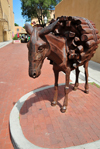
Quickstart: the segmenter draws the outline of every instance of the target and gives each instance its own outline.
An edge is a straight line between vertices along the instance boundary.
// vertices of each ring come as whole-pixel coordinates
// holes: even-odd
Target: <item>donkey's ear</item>
[[[26,32],[30,35],[32,34],[33,28],[30,24],[26,23],[25,24],[25,28]]]
[[[39,36],[43,36],[53,31],[53,30],[57,24],[59,20],[60,19],[57,20],[51,24],[45,27],[39,32]]]

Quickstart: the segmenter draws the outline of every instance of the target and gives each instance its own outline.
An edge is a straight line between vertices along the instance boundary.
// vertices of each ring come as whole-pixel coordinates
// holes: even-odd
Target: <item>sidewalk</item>
[[[10,43],[12,43],[12,40],[10,40],[8,41],[0,42],[0,48],[4,47]]]
[[[90,59],[89,64],[88,71],[89,75],[88,80],[90,82],[94,82],[100,86],[100,64],[92,61]],[[85,81],[84,67],[82,66],[79,67],[80,72],[79,77],[79,82],[82,83]],[[75,80],[75,70],[71,72],[71,76],[72,80]]]
[[[28,76],[28,51],[26,45],[27,44],[8,44],[8,45],[0,49],[0,85],[0,149],[13,149],[13,148],[10,137],[9,126],[9,117],[12,109],[17,102],[19,103],[19,99],[23,96],[31,91],[52,85],[54,84],[54,75],[52,69],[52,65],[50,65],[48,60],[45,60],[40,77],[36,79],[33,79]],[[79,144],[82,140],[85,142],[92,142],[100,139],[100,120],[99,122],[100,104],[99,100],[100,98],[100,89],[93,85],[90,85],[90,93],[89,95],[83,94],[85,93],[81,91],[84,90],[84,84],[80,84],[79,89],[74,94],[73,91],[70,92],[69,101],[68,111],[66,114],[67,121],[66,118],[64,121],[65,115],[60,112],[60,108],[58,105],[56,109],[52,107],[52,109],[50,103],[48,99],[51,100],[53,96],[53,89],[52,87],[42,91],[42,92],[38,92],[34,95],[38,95],[34,97],[31,97],[35,99],[35,104],[37,108],[36,111],[33,108],[34,104],[32,99],[28,102],[26,111],[27,110],[29,111],[29,115],[42,111],[40,107],[41,103],[42,104],[42,108],[43,109],[48,111],[44,112],[45,116],[49,117],[49,115],[57,117],[57,114],[60,114],[62,120],[60,122],[59,126],[62,131],[66,128],[64,124],[61,122],[65,121],[66,125],[69,128],[68,133],[70,136],[69,138],[66,133],[62,132],[60,132],[61,137],[63,133],[66,139],[66,136],[67,138],[68,143],[66,146],[66,143],[63,136],[63,139],[61,143],[59,141],[60,145],[64,142],[64,147],[69,145],[69,146],[73,144],[71,136],[75,136],[75,132],[73,135],[73,130],[78,132],[78,134],[80,137],[74,140],[74,145]],[[92,60],[89,65],[89,70],[90,68],[91,74],[89,71],[90,76],[89,81],[92,79],[97,81],[100,82],[100,77],[98,81],[97,77],[95,78],[94,74],[93,74],[95,71],[95,74],[100,73],[99,70],[99,63],[97,67],[96,65],[94,72],[90,65],[94,66]],[[49,122],[50,118],[47,118],[47,124],[44,122],[44,124],[49,125],[47,127],[48,131],[56,129],[54,119],[52,119],[52,123],[50,124]],[[59,80],[59,84],[64,83],[65,81],[65,75],[62,73],[60,73]],[[62,85],[59,89],[59,99],[64,97],[63,87]],[[29,126],[30,130],[28,131],[32,131],[31,130],[32,123],[31,122],[31,116],[28,116],[28,120],[30,121],[27,126]],[[72,72],[70,80],[75,83],[75,77],[73,72]],[[57,140],[53,142],[52,142],[55,135],[50,135],[51,141],[54,146]],[[25,119],[25,113],[24,111],[24,115],[22,111],[20,118]],[[81,78],[80,76],[80,81],[84,82],[83,73],[82,74]],[[37,117],[39,121],[40,121],[44,120],[42,114],[42,117]],[[78,128],[82,129],[81,131],[82,133],[81,137],[80,135],[80,131],[77,131]],[[36,125],[37,121],[36,119],[33,120],[35,125]],[[35,127],[38,134],[39,127]],[[23,129],[26,127],[27,122],[25,122],[25,124],[21,124],[25,126]],[[31,136],[27,136],[32,139],[33,136],[31,132]],[[73,85],[70,85],[70,89],[72,90]],[[53,114],[51,109],[54,111],[55,110],[55,114]],[[42,129],[40,130],[44,131],[43,127],[42,126],[44,125],[41,125]],[[84,141],[84,136],[88,137],[87,138],[86,137]],[[44,106],[46,106],[46,109],[44,108],[43,107]],[[86,134],[87,130],[88,130],[87,136]],[[58,134],[59,139],[58,140],[61,138]],[[81,126],[80,123],[80,118],[81,120]],[[95,138],[90,138],[93,136]],[[98,76],[99,78],[100,76],[99,74]],[[48,100],[44,100],[45,98]],[[62,101],[61,99],[61,103],[62,105]],[[59,121],[59,117],[57,120]],[[40,140],[41,142],[41,138],[40,136]],[[91,147],[91,149],[95,149],[93,148]],[[30,111],[33,110],[34,112]],[[36,142],[34,143],[37,143],[37,139]],[[33,93],[32,96],[34,96]],[[83,132],[85,129],[84,133]],[[48,132],[47,135],[48,137]],[[80,138],[81,140],[78,139]]]
[[[47,60],[45,61],[42,69],[42,73],[40,77],[34,80],[28,76],[28,50],[26,44],[8,44],[8,45],[0,49],[0,149],[13,149],[13,148],[10,137],[9,128],[9,119],[10,113],[12,109],[15,104],[22,96],[31,91],[44,86],[48,86],[54,84],[54,75],[52,69],[52,65],[49,65],[49,61]],[[65,75],[61,73],[60,76],[59,83],[63,83],[65,78],[64,76]]]

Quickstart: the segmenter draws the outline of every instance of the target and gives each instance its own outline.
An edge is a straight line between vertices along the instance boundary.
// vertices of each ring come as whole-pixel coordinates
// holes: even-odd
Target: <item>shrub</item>
[[[13,38],[13,40],[18,40],[17,33]]]

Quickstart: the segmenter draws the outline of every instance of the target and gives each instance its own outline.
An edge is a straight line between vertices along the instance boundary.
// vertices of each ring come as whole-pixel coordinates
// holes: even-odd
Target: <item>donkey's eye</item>
[[[44,47],[39,47],[38,49],[39,51],[43,51],[44,49]]]

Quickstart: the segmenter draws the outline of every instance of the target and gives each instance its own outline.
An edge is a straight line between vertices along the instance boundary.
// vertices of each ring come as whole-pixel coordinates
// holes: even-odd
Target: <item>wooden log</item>
[[[75,54],[70,54],[69,57],[69,59],[74,59],[75,58]]]
[[[88,28],[84,28],[84,30],[81,30],[81,34],[89,34],[93,33],[93,30]]]
[[[93,51],[92,54],[90,53],[86,55],[85,56],[82,60],[83,61],[79,60],[78,61],[79,65],[77,66],[80,66],[84,64],[85,62],[90,60],[92,58],[90,57],[94,57],[92,56],[94,55],[96,51],[95,52],[94,50],[96,50],[95,47]]]
[[[81,24],[77,26],[77,29],[81,31],[82,30],[84,30],[84,28],[89,28],[89,26],[87,24],[83,25],[85,24]]]
[[[75,37],[75,33],[70,31],[69,34],[70,39],[71,37]]]
[[[88,28],[83,28],[85,29],[81,31],[81,34],[93,34],[93,30]],[[98,34],[100,32],[96,29],[94,29],[95,33]]]
[[[100,39],[99,38],[96,42],[98,45],[100,43]]]
[[[79,42],[80,40],[80,38],[79,37],[75,37],[74,39],[75,43]]]
[[[88,24],[88,20],[92,25],[96,26],[95,25],[92,21],[86,19],[86,20],[79,18],[79,19],[81,23],[79,24]]]
[[[55,34],[59,34],[59,33],[58,29],[55,29],[54,33],[55,31]]]
[[[78,25],[82,23],[81,22],[78,17],[69,17],[69,21],[70,19],[73,23]]]
[[[80,60],[78,60],[79,65],[77,66],[80,66],[84,64],[86,62],[84,61],[89,61],[96,51],[96,50],[98,47],[98,45],[91,47],[85,54],[83,57],[82,56]]]
[[[96,47],[93,47],[92,51],[91,49],[91,52],[87,58],[87,60],[88,62],[95,53],[97,48]],[[94,51],[95,51],[95,52],[94,53]]]
[[[78,52],[75,56],[75,59],[79,60],[80,56],[80,54]]]
[[[69,15],[68,20],[72,21],[73,17],[71,15],[70,17]]]
[[[72,21],[73,23],[78,25],[82,23],[81,22],[79,19],[73,19]]]
[[[96,45],[88,49],[85,53],[85,55],[84,53],[81,57],[81,61],[84,61],[82,60],[86,59],[86,57],[88,57],[91,53],[92,52],[98,48],[98,45]]]
[[[75,47],[77,47],[76,43],[74,42],[74,38],[72,41],[72,45]]]
[[[60,22],[60,26],[63,27],[63,22]]]
[[[75,53],[75,50],[69,50],[69,59],[77,59],[77,61],[80,57],[80,54],[79,53]]]
[[[71,38],[75,37],[75,33],[70,31],[65,32],[64,34],[67,38]]]
[[[85,20],[80,17],[73,17],[72,16],[71,21],[76,23],[77,25],[81,24],[82,25],[87,25],[88,23],[87,19]],[[94,22],[90,21],[89,21],[91,24],[92,25],[96,28]]]
[[[93,40],[90,40],[86,42],[85,45],[89,48],[90,48],[95,44],[97,43]]]
[[[71,50],[70,48],[69,53],[70,54],[75,54],[75,50]]]
[[[75,50],[69,50],[69,59],[74,59],[75,57]]]
[[[93,39],[94,39],[94,35],[92,34],[83,34],[81,37],[81,41],[87,41]],[[97,39],[99,39],[100,37],[100,35],[96,34]]]
[[[69,27],[71,26],[71,21],[66,21],[66,26]]]
[[[68,18],[67,16],[63,16],[63,20],[65,21],[69,19]]]
[[[94,46],[86,50],[85,51],[86,54],[90,53],[93,49],[97,49],[98,47],[98,45],[94,45]]]
[[[77,46],[77,51],[78,49],[79,53],[81,53],[85,50],[84,49],[82,45],[78,45],[80,46]]]
[[[80,30],[80,31],[85,29],[86,28],[93,29],[91,28],[90,27],[88,24],[83,25],[85,24],[81,24],[76,27]],[[95,30],[97,28],[93,25],[92,25]]]
[[[60,23],[62,21],[64,21],[68,20],[68,17],[66,16],[60,16],[62,17],[58,17],[57,20],[59,19]]]
[[[79,18],[80,24],[87,24],[87,22],[81,18]]]
[[[100,35],[96,34],[98,40],[99,38],[100,40]]]
[[[93,34],[83,34],[81,37],[81,41],[87,41],[94,38]]]
[[[85,52],[84,52],[80,53],[81,62],[84,56],[85,56]]]
[[[71,25],[71,30],[73,33],[74,31],[76,35],[79,36],[80,36],[80,32],[77,30],[78,29],[74,27],[76,26]]]

